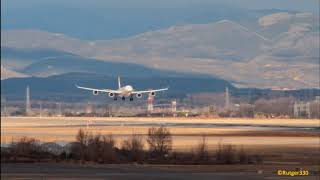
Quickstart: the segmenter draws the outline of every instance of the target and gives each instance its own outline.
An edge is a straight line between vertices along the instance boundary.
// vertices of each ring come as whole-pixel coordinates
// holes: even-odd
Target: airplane
[[[130,97],[130,101],[133,101],[133,97],[134,95],[138,98],[142,98],[142,94],[147,93],[149,93],[149,95],[154,96],[156,95],[156,92],[165,91],[169,89],[167,88],[152,90],[148,90],[136,91],[131,85],[121,86],[121,81],[119,75],[118,77],[118,88],[117,90],[109,89],[99,89],[84,87],[76,85],[75,86],[80,89],[88,90],[92,91],[93,95],[98,95],[99,92],[106,93],[107,93],[109,97],[113,97],[115,101],[116,101],[118,97],[122,97],[121,99],[124,101],[126,97]]]

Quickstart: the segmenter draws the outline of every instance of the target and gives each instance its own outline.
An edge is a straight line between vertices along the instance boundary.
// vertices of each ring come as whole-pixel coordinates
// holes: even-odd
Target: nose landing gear
[[[125,97],[123,95],[122,100],[125,101]]]
[[[130,97],[130,101],[133,101],[133,97]]]

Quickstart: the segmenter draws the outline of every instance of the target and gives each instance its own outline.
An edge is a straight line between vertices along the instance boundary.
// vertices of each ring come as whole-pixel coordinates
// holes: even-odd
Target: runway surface
[[[189,180],[197,179],[206,180],[218,180],[222,179],[231,180],[235,179],[240,180],[281,179],[287,179],[293,177],[285,177],[277,176],[276,171],[279,166],[269,165],[262,166],[246,165],[222,165],[200,166],[158,165],[136,165],[132,164],[126,165],[121,164],[101,165],[57,164],[55,163],[44,163],[40,164],[2,164],[2,168],[1,179],[8,180],[15,179],[27,179],[38,180],[49,179],[47,180],[56,179],[89,179],[100,180],[104,179],[107,180],[111,179],[116,180],[125,180],[129,179],[134,180]],[[308,179],[313,180],[317,179],[316,166],[303,167],[308,168],[310,172],[310,176],[298,177],[294,177],[294,179]],[[292,166],[286,166],[282,165],[282,168],[292,169]]]

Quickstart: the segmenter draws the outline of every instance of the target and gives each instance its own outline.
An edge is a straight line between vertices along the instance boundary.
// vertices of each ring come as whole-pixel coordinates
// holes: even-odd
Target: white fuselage
[[[131,96],[131,95],[134,90],[132,86],[128,85],[124,86],[117,90],[121,91],[121,94],[120,92],[119,96],[123,96],[126,97]]]

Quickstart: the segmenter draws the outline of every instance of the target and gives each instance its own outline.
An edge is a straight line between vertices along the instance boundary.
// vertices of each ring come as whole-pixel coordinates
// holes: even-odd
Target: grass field
[[[133,133],[137,134],[146,135],[149,127],[163,125],[168,127],[173,136],[173,144],[174,148],[181,149],[196,145],[204,133],[207,137],[208,146],[214,147],[219,142],[238,145],[284,145],[286,146],[299,145],[306,147],[317,147],[319,143],[319,131],[309,131],[302,128],[314,128],[319,127],[319,120],[301,119],[251,119],[229,118],[210,119],[206,118],[174,118],[170,117],[160,118],[120,118],[116,117],[108,118],[86,117],[46,117],[42,118],[34,117],[1,117],[1,142],[10,142],[13,138],[17,138],[23,136],[27,136],[34,137],[43,141],[58,141],[67,142],[75,140],[75,135],[80,128],[87,129],[95,133],[107,134],[111,134],[120,141]],[[291,129],[289,128],[300,128],[298,129]]]
[[[39,125],[52,124],[50,125],[67,123],[85,122],[88,120],[95,122],[103,121],[106,122],[119,121],[124,123],[127,122],[137,122],[144,123],[142,122],[172,123],[196,123],[205,124],[209,123],[222,124],[240,124],[263,125],[286,126],[309,127],[319,127],[320,123],[320,119],[263,119],[241,118],[197,118],[189,117],[191,118],[177,117],[41,117],[1,117],[2,120],[1,125],[11,126],[20,125],[28,125],[32,126]]]

